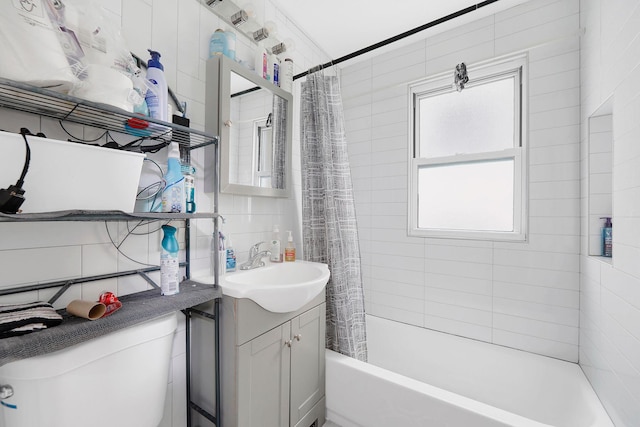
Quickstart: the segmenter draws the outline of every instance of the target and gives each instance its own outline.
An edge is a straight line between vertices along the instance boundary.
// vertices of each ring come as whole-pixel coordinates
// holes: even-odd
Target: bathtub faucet
[[[265,264],[262,260],[263,257],[271,256],[271,252],[267,250],[259,251],[260,247],[264,242],[258,242],[251,247],[249,251],[249,256],[248,260],[244,263],[240,265],[240,270],[248,270],[256,268],[265,266]]]

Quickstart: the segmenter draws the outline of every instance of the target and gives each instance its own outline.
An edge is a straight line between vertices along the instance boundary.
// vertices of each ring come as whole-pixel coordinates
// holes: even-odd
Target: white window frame
[[[519,55],[489,61],[471,66],[467,65],[469,80],[467,87],[512,75],[519,79],[520,90],[515,91],[516,116],[514,132],[516,140],[520,138],[520,145],[500,151],[465,154],[434,158],[421,158],[419,151],[419,112],[419,98],[437,95],[457,90],[453,85],[453,71],[428,78],[409,85],[409,144],[408,221],[408,232],[409,236],[500,241],[527,241],[528,182],[527,157],[528,86],[527,55]],[[465,230],[418,228],[418,211],[419,205],[418,182],[419,169],[422,167],[461,164],[502,159],[514,159],[513,214],[513,231],[506,232],[478,230]],[[520,113],[518,117],[518,106]]]

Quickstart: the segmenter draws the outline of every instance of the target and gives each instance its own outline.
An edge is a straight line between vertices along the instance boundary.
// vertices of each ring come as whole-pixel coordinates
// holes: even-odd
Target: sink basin
[[[220,278],[220,284],[224,295],[239,298],[249,298],[267,310],[273,312],[282,313],[296,311],[313,299],[324,289],[330,277],[330,273],[327,264],[303,261],[273,263],[251,270],[228,273]]]

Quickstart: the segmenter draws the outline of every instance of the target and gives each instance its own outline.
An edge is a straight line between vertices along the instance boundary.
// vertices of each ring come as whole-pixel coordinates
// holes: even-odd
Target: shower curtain
[[[306,82],[302,83],[301,102],[302,207],[303,249],[305,260],[327,263],[332,274],[326,287],[327,297],[327,324],[326,347],[330,349],[363,361],[367,361],[367,351],[363,289],[361,273],[360,254],[352,184],[347,153],[342,103],[338,78],[318,72],[307,76]]]

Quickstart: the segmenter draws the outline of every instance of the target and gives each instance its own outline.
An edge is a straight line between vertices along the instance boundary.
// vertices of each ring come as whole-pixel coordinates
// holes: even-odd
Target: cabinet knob
[[[286,340],[284,344],[289,347],[291,347],[293,342],[292,340]]]
[[[296,334],[295,336],[294,334],[294,339],[297,339],[295,340],[300,341],[302,337],[302,335],[300,334]]]

